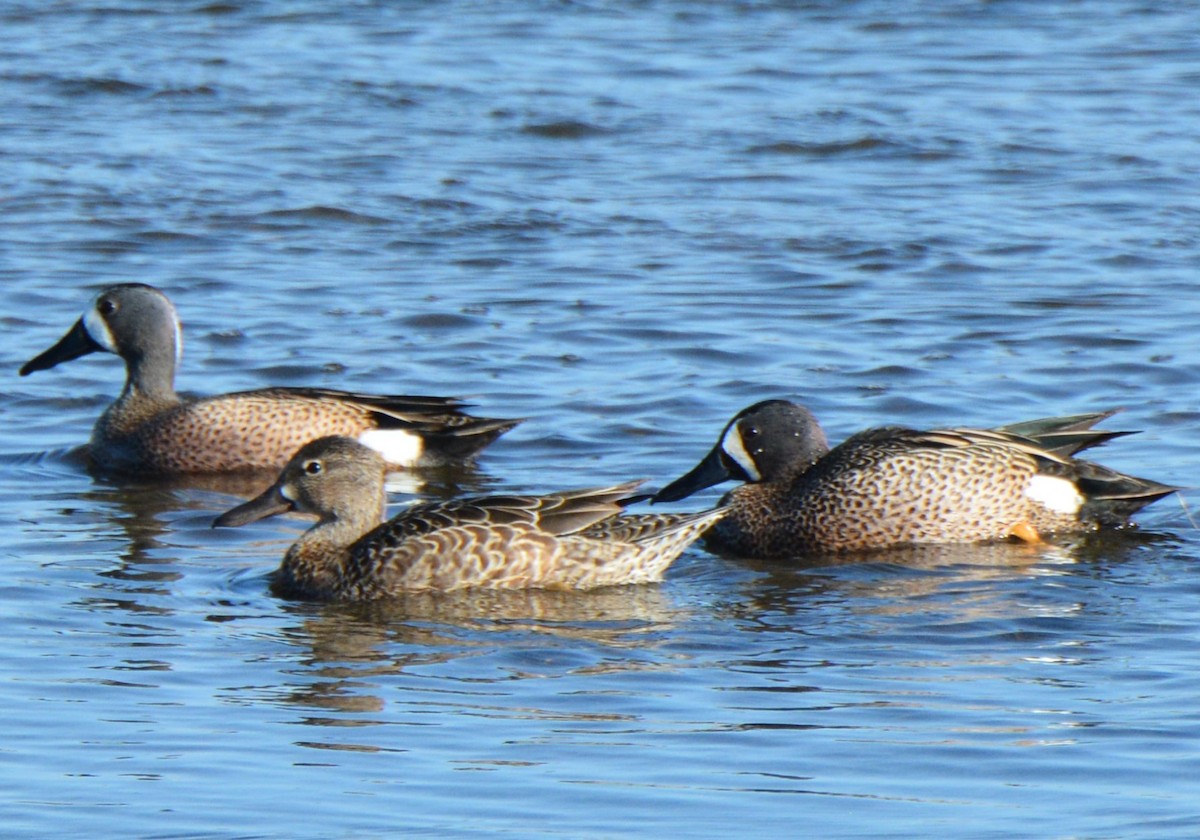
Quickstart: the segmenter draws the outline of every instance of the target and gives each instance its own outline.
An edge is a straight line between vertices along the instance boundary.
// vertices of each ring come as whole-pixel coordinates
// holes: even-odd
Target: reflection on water
[[[292,603],[272,597],[267,579],[307,519],[278,519],[251,530],[211,530],[212,519],[274,478],[132,482],[88,475],[78,449],[123,382],[113,358],[84,358],[45,380],[17,378],[19,365],[58,337],[95,288],[135,280],[163,287],[184,313],[187,348],[180,388],[210,394],[277,384],[466,396],[486,415],[530,418],[484,453],[475,472],[394,475],[393,502],[490,490],[541,491],[676,476],[736,409],[767,397],[796,397],[821,417],[833,440],[877,424],[982,426],[1125,405],[1121,426],[1145,430],[1102,450],[1106,465],[1193,488],[1200,455],[1195,148],[1197,40],[1188,4],[887,3],[321,4],[92,4],[0,6],[5,164],[0,173],[6,343],[0,348],[0,526],[3,536],[0,812],[12,836],[119,834],[123,836],[639,836],[669,834],[863,836],[1189,837],[1195,834],[1200,631],[1197,531],[1185,512],[1163,503],[1141,515],[1142,530],[1045,545],[942,546],[836,562],[757,565],[689,549],[660,585],[586,593],[464,593],[362,607]]]
[[[542,635],[559,640],[576,639],[616,648],[641,646],[647,634],[670,628],[678,611],[658,586],[622,586],[581,593],[539,590],[438,593],[413,593],[381,603],[323,605],[318,616],[311,617],[288,633],[295,641],[303,637],[312,648],[312,662],[372,659],[378,647],[393,643],[424,646],[456,646],[465,648],[495,642],[492,634]]]
[[[795,795],[831,822],[846,802],[938,820],[948,809],[991,814],[997,781],[1054,792],[1095,769],[1097,757],[1120,742],[1144,774],[1195,723],[1171,711],[1197,680],[1170,667],[1197,642],[1187,603],[1200,596],[1200,583],[1180,584],[1179,573],[1192,564],[1191,533],[1145,529],[1082,536],[1057,545],[934,546],[791,564],[731,560],[692,549],[661,585],[582,592],[491,592],[414,595],[378,605],[323,605],[282,601],[270,595],[267,577],[304,521],[296,519],[250,537],[210,529],[213,515],[273,476],[124,482],[91,478],[76,460],[20,458],[5,464],[0,516],[41,524],[24,529],[25,540],[56,539],[59,558],[38,567],[40,582],[4,609],[32,632],[33,646],[8,652],[30,679],[7,684],[8,692],[36,686],[14,709],[14,731],[36,731],[46,709],[70,709],[56,730],[91,757],[70,762],[69,772],[98,781],[63,800],[83,809],[133,780],[164,783],[199,772],[217,775],[221,801],[253,810],[262,794],[227,790],[229,779],[259,778],[280,797],[297,785],[314,796],[329,783],[303,776],[302,768],[335,774],[342,789],[382,800],[365,813],[449,805],[469,790],[471,818],[490,824],[509,802],[585,802],[597,834],[622,833],[632,813],[650,820],[665,796],[720,806],[720,827],[790,814]],[[454,494],[464,485],[504,481],[484,473],[426,477],[425,494]],[[1162,773],[1183,773],[1192,759],[1178,754]],[[13,788],[33,799],[40,786],[28,778]],[[467,769],[497,780],[462,780]],[[1099,794],[1086,787],[1076,793],[1093,804]]]
[[[522,647],[539,651],[548,646],[563,650],[577,643],[604,649],[604,662],[588,662],[554,675],[593,676],[646,666],[642,649],[671,628],[682,613],[657,586],[620,587],[584,593],[536,591],[429,594],[410,595],[392,602],[363,605],[297,605],[289,610],[304,621],[281,630],[291,644],[303,648],[303,673],[306,686],[269,699],[287,706],[306,706],[347,713],[382,710],[389,698],[372,692],[384,677],[402,677],[452,663],[469,670],[477,659],[494,659],[498,648],[505,650],[506,659]],[[514,662],[495,673],[480,662],[477,676],[458,678],[488,696],[487,685],[552,675],[532,660],[518,665]],[[477,712],[482,709],[474,702],[446,697],[437,702],[443,707],[467,704]],[[345,717],[334,721],[306,718],[308,724],[349,726]],[[640,654],[625,660],[619,651],[637,649]],[[553,673],[564,663],[548,661]],[[429,687],[425,690],[437,695],[447,690]]]

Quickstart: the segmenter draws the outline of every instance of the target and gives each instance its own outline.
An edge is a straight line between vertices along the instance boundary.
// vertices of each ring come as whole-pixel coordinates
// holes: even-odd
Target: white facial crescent
[[[761,481],[761,475],[753,459],[747,451],[737,424],[735,422],[728,430],[722,439],[721,446],[722,450],[731,458],[745,471],[752,481]]]

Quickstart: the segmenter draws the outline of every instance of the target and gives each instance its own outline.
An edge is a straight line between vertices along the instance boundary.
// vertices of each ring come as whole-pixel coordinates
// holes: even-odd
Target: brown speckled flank
[[[515,589],[533,588],[574,590],[657,581],[685,548],[725,513],[719,509],[696,514],[622,515],[622,502],[641,482],[632,482],[610,487],[538,496],[490,496],[416,505],[383,524],[385,464],[378,454],[346,437],[330,437],[311,442],[295,454],[271,489],[218,517],[213,526],[236,526],[290,510],[316,514],[320,520],[287,551],[276,580],[277,589],[287,596],[323,600],[375,600],[408,592],[447,591],[470,588]]]
[[[883,427],[856,434],[831,451],[815,418],[804,407],[774,399],[743,410],[726,426],[716,447],[695,469],[658,492],[654,501],[673,501],[729,478],[746,482],[722,499],[732,510],[706,535],[710,545],[741,556],[769,558],[884,548],[913,544],[987,541],[1013,537],[1037,542],[1042,533],[1071,532],[1127,525],[1130,514],[1177,489],[1127,475],[1071,456],[1125,433],[1096,431],[1090,427],[1115,412],[1031,421],[990,430],[954,429],[923,431]]]
[[[93,431],[89,455],[100,469],[153,473],[193,473],[281,467],[301,445],[319,436],[376,434],[392,467],[427,466],[468,459],[520,421],[477,418],[464,413],[461,401],[444,397],[370,395],[315,388],[274,388],[184,400],[174,390],[175,369],[180,356],[181,330],[173,305],[159,290],[143,284],[122,284],[101,291],[87,312],[59,342],[21,368],[23,376],[102,349],[119,355],[126,364],[127,380],[120,397],[101,415]]]

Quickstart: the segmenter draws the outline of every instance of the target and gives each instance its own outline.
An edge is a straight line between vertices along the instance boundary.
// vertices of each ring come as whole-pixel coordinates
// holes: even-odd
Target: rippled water
[[[1126,406],[1110,425],[1145,430],[1098,453],[1111,466],[1186,486],[1196,485],[1200,221],[1199,14],[1191,3],[1074,2],[541,3],[63,3],[0,6],[0,254],[5,283],[0,508],[9,573],[0,606],[3,653],[0,817],[8,833],[144,836],[685,835],[1188,837],[1200,819],[1200,635],[1195,628],[1200,540],[1185,508],[1170,499],[1145,512],[1141,531],[1052,548],[960,547],[807,570],[738,562],[690,549],[660,586],[582,594],[530,593],[415,599],[371,610],[281,602],[264,582],[301,520],[212,532],[211,518],[250,490],[217,482],[115,483],[89,477],[77,450],[122,379],[116,359],[96,356],[22,380],[15,369],[67,329],[98,286],[133,279],[166,288],[186,322],[183,389],[212,393],[273,383],[471,396],[484,415],[528,417],[470,472],[414,477],[395,501],[494,487],[531,490],[676,476],[706,451],[729,414],[763,396],[792,395],[812,406],[835,439],[872,424],[985,424]]]

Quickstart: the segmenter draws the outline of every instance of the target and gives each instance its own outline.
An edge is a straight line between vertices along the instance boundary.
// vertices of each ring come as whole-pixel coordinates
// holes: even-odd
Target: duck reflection
[[[746,586],[748,598],[738,606],[738,613],[792,616],[817,609],[834,599],[852,607],[855,614],[894,615],[929,611],[931,597],[938,596],[938,610],[956,613],[960,621],[995,615],[1019,616],[1028,614],[1031,605],[1006,603],[1003,582],[1021,578],[1072,575],[1096,576],[1135,557],[1139,553],[1160,548],[1163,543],[1180,542],[1176,535],[1136,528],[1079,534],[1055,544],[1031,544],[1014,541],[972,544],[930,544],[848,554],[806,556],[779,560],[737,560],[740,565],[762,575]],[[1053,604],[1043,604],[1036,609],[1057,610]]]
[[[690,613],[675,604],[662,587],[639,585],[574,592],[538,590],[467,590],[449,593],[420,593],[365,604],[286,602],[284,609],[301,620],[282,632],[294,644],[306,648],[301,671],[307,684],[271,698],[281,704],[352,714],[380,711],[386,704],[379,682],[386,677],[413,678],[415,670],[480,657],[513,654],[511,666],[490,670],[482,667],[467,680],[476,691],[489,692],[487,685],[564,673],[579,675],[631,670],[644,667],[645,657],[635,653],[649,646],[657,634],[670,629]],[[561,642],[570,653],[565,663],[550,657],[538,668],[517,654],[536,638],[539,649],[551,650]],[[627,655],[581,655],[580,643],[608,651],[626,651]],[[328,720],[318,717],[303,721],[315,725],[348,726],[347,719]],[[453,701],[471,704],[469,696]]]

